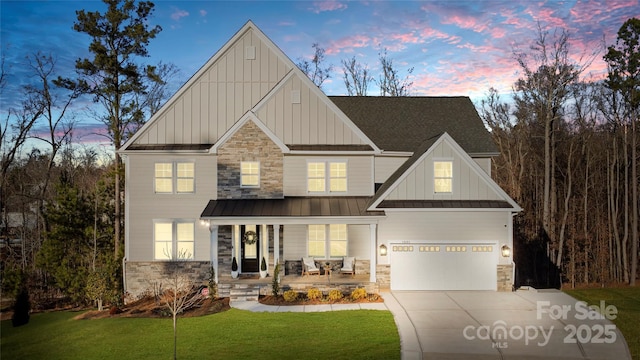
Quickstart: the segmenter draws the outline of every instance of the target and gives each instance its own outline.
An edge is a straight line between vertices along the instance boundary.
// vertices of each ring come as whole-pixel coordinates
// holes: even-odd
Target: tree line
[[[606,48],[604,59],[608,67],[606,79],[590,81],[582,76],[594,57],[572,52],[569,33],[561,30],[551,33],[541,30],[528,51],[514,51],[514,59],[519,65],[522,75],[513,85],[513,96],[505,100],[492,88],[479,106],[481,115],[500,150],[500,156],[494,159],[493,177],[525,210],[516,217],[516,243],[517,282],[521,285],[554,286],[596,283],[600,284],[621,283],[635,285],[638,269],[638,148],[638,112],[640,104],[640,19],[633,18],[626,21],[619,30],[616,42]]]
[[[90,37],[89,58],[77,59],[75,77],[60,77],[54,54],[32,53],[25,63],[37,81],[21,89],[22,103],[9,109],[0,123],[0,205],[1,212],[0,247],[3,297],[14,297],[28,288],[32,302],[41,307],[63,299],[76,304],[106,301],[116,305],[123,301],[122,276],[123,238],[123,171],[118,153],[101,153],[92,147],[83,147],[77,136],[79,99],[91,99],[89,114],[104,126],[104,135],[116,150],[168,99],[170,85],[178,71],[173,64],[145,64],[148,44],[162,29],[149,25],[154,3],[129,0],[105,0],[106,13],[78,10],[73,29]],[[523,75],[514,86],[513,99],[503,100],[493,88],[478,107],[501,153],[494,161],[493,177],[525,210],[516,217],[516,256],[520,284],[556,281],[578,283],[635,282],[637,270],[638,218],[637,132],[638,96],[638,19],[631,19],[621,28],[617,43],[609,47],[605,58],[611,68],[607,80],[584,82],[580,76],[587,64],[571,61],[568,33],[539,33],[530,51],[515,54]],[[403,76],[385,50],[379,54],[380,73],[376,79],[369,68],[354,58],[342,60],[343,81],[349,96],[365,96],[374,82],[383,96],[410,96],[412,67]],[[314,56],[297,64],[318,87],[331,75],[332,67],[325,64],[324,49],[314,43]],[[6,91],[7,74],[3,60],[0,67],[0,91]],[[551,279],[551,268],[559,270]]]

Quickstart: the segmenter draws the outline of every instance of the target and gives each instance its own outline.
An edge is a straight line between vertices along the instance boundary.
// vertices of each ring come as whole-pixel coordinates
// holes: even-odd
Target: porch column
[[[233,226],[232,243],[232,251],[231,253],[232,257],[231,262],[233,259],[233,257],[235,257],[238,265],[238,273],[242,272],[240,257],[239,255],[240,251],[240,225],[235,225]]]
[[[260,268],[262,260],[263,256],[264,257],[267,265],[267,273],[269,269],[268,266],[269,260],[268,245],[269,239],[268,228],[266,224],[263,224],[259,226],[261,226],[260,235],[261,239],[260,240],[260,248],[261,246],[260,253],[261,255],[259,261],[259,268]]]
[[[279,246],[280,230],[280,226],[279,224],[275,224],[273,225],[274,233],[274,269],[277,265],[279,261]]]
[[[218,225],[213,225],[209,224],[210,238],[210,247],[211,245],[210,253],[212,265],[215,273],[215,282],[218,283],[219,270],[218,267]]]
[[[376,281],[377,255],[378,257],[377,250],[377,224],[373,223],[370,226],[370,242],[371,246],[370,253],[370,280],[368,281],[375,283]]]

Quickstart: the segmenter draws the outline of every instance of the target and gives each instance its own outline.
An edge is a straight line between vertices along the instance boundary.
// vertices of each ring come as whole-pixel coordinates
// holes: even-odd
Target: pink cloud
[[[170,16],[173,20],[177,21],[184,17],[185,17],[189,16],[189,12],[185,11],[187,10],[175,9],[173,13]]]
[[[347,8],[347,5],[336,0],[329,0],[327,1],[317,1],[312,4],[310,10],[317,14],[323,12],[330,11],[343,10]]]
[[[204,16],[203,17],[207,15],[207,11],[203,9],[199,11],[200,16]]]
[[[365,35],[355,35],[351,36],[345,37],[331,43],[326,49],[326,55],[332,55],[337,54],[341,52],[352,52],[356,48],[362,48],[367,47],[371,45],[371,38]]]

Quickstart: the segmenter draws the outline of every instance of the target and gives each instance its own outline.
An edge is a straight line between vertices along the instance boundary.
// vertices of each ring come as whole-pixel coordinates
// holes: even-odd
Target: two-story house
[[[356,273],[371,283],[396,289],[463,289],[510,290],[513,283],[512,218],[521,209],[491,178],[491,158],[498,152],[469,98],[463,97],[327,97],[252,21],[247,23],[120,149],[126,165],[125,288],[133,296],[139,295],[164,276],[162,268],[168,259],[180,259],[195,277],[204,278],[212,266],[220,284],[231,281],[232,263],[235,257],[239,274],[257,274],[263,257],[271,274],[276,263],[286,264],[285,273],[299,277],[295,265],[305,256],[321,261],[356,257]]]

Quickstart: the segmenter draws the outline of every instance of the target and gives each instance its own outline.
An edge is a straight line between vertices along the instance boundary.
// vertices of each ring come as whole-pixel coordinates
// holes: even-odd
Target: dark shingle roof
[[[126,150],[136,150],[159,151],[167,151],[171,150],[178,151],[202,151],[210,149],[214,144],[131,144]]]
[[[469,97],[364,97],[330,96],[330,98],[381,150],[414,152],[425,140],[446,132],[469,154],[497,154],[498,150],[490,136]]]

